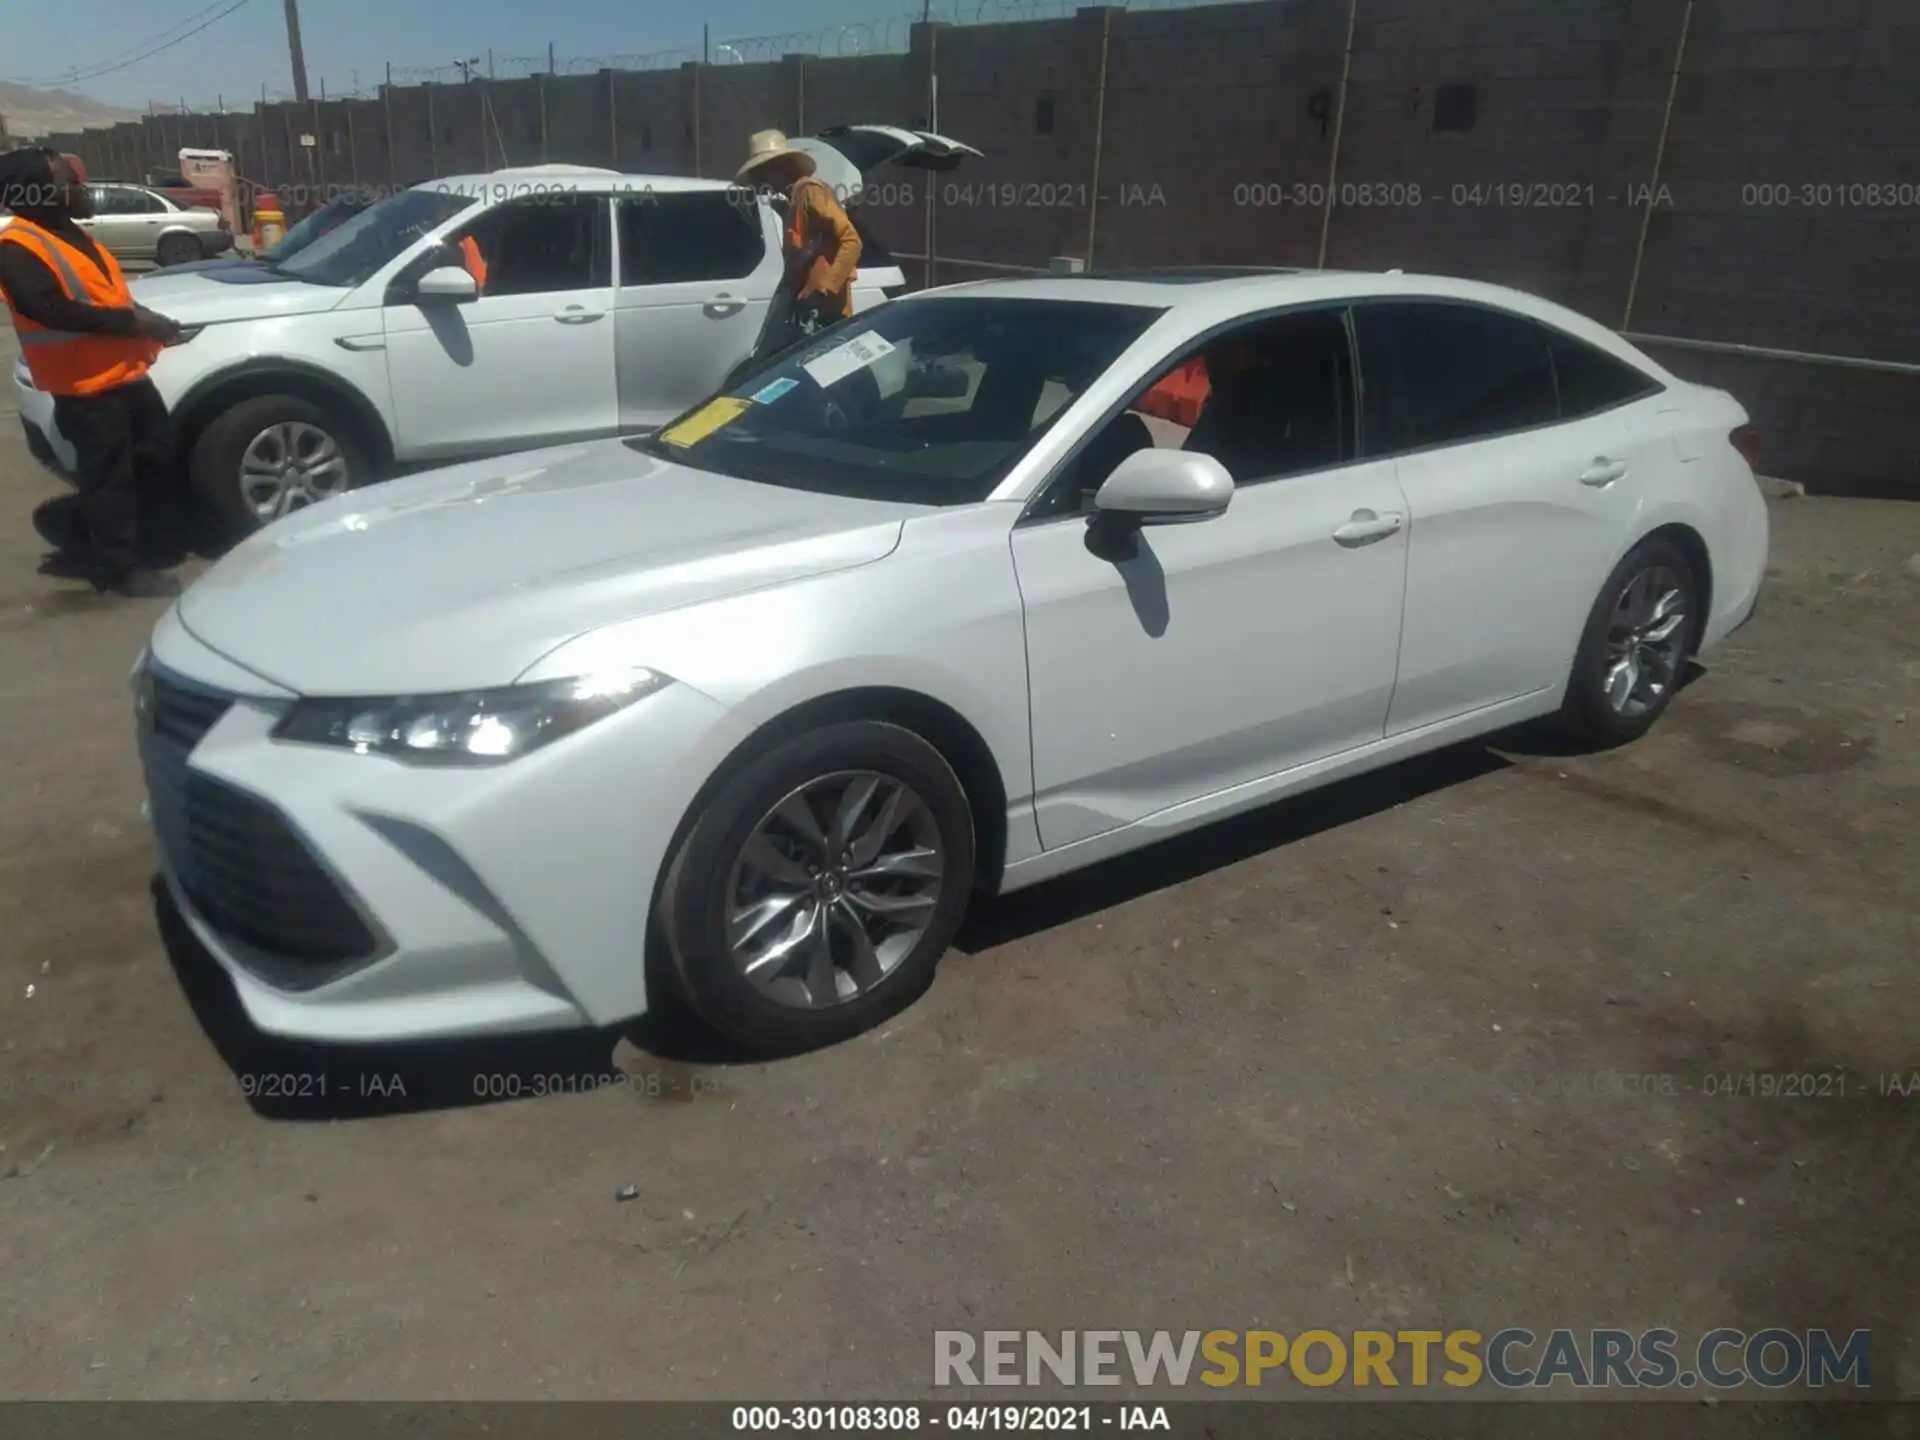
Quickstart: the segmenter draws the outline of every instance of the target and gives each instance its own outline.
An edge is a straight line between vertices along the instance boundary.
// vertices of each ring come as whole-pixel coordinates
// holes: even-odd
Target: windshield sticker
[[[847,341],[819,358],[803,364],[804,371],[824,389],[891,353],[896,348],[882,336],[872,331]]]
[[[727,396],[722,396],[714,399],[685,419],[662,431],[659,438],[665,443],[686,448],[710,436],[733,421],[750,408],[753,402],[747,399]]]
[[[751,396],[752,403],[764,405],[771,404],[798,386],[798,380],[788,377],[782,377],[769,383]]]

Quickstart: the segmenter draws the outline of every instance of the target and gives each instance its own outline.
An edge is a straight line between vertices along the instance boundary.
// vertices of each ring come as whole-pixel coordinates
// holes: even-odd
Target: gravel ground
[[[28,511],[57,485],[29,461],[10,413],[0,419],[0,1395],[46,1397],[867,1397],[925,1390],[935,1329],[1675,1326],[1873,1327],[1876,1386],[1920,1395],[1914,1159],[1920,1099],[1881,1093],[1883,1077],[1920,1071],[1920,505],[1794,498],[1775,502],[1775,565],[1761,608],[1642,744],[1604,755],[1565,754],[1537,735],[1454,749],[982,909],[926,999],[881,1034],[783,1064],[729,1064],[682,1021],[475,1054],[299,1054],[247,1031],[203,961],[157,928],[124,676],[158,607],[85,595],[37,577]],[[331,1076],[325,1105],[250,1105],[238,1078],[317,1072]],[[620,1063],[629,1085],[476,1104],[475,1075],[527,1091]],[[1710,1093],[1746,1073],[1828,1076],[1820,1099]]]

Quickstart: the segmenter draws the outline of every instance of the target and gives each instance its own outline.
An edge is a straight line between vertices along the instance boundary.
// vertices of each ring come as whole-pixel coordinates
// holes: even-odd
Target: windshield
[[[359,285],[451,217],[475,203],[473,198],[439,190],[413,189],[394,195],[325,233],[292,256],[272,261],[273,270],[313,284],[349,287]]]
[[[354,200],[334,200],[290,227],[280,241],[263,252],[262,258],[273,263],[281,262],[308,248],[318,239],[369,208],[369,202]]]
[[[891,302],[843,323],[653,435],[630,444],[678,463],[746,479],[842,494],[940,506],[982,501],[1070,403],[1163,312],[1157,309],[1075,301],[954,296]]]

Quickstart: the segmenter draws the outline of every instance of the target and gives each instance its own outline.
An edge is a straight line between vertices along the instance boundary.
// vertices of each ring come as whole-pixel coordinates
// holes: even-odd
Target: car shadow
[[[665,1102],[693,1099],[719,1086],[718,1068],[771,1058],[740,1049],[698,1020],[657,968],[649,988],[655,1006],[644,1018],[619,1026],[519,1036],[359,1046],[304,1042],[266,1034],[248,1019],[230,979],[185,923],[164,881],[155,875],[151,887],[158,926],[168,957],[194,1015],[257,1115],[274,1120],[340,1120],[459,1108],[616,1086]],[[978,897],[952,945],[960,953],[973,956],[1508,767],[1511,762],[1499,754],[1510,733],[1417,757],[1286,800],[1005,897]],[[649,967],[660,965],[656,946],[649,949]]]
[[[1423,755],[1296,796],[1006,896],[977,900],[953,943],[954,950],[973,955],[1192,880],[1199,876],[1390,809],[1414,799],[1496,772],[1511,764],[1482,740]]]

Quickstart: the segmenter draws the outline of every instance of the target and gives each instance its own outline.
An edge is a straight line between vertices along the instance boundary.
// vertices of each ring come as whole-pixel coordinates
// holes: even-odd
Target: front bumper
[[[270,730],[293,699],[200,646],[171,612],[154,635],[152,669],[161,683],[200,701],[216,718],[182,747],[178,718],[140,727],[162,873],[184,921],[230,978],[251,1021],[268,1034],[356,1045],[611,1025],[647,1010],[645,950],[652,893],[672,836],[702,781],[741,737],[721,706],[684,686],[672,685],[613,717],[519,760],[486,768],[430,768],[271,739]]]

